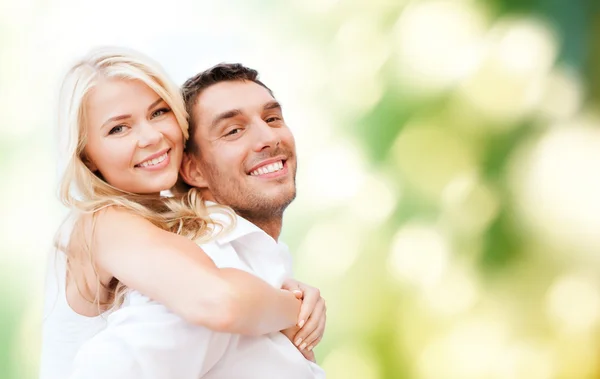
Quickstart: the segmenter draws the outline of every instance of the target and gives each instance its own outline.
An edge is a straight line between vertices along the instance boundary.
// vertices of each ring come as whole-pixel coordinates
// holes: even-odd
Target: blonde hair
[[[101,80],[112,79],[137,80],[144,83],[163,99],[171,109],[180,127],[185,141],[188,137],[188,127],[186,110],[179,88],[170,81],[159,65],[149,58],[129,49],[111,47],[95,49],[72,67],[65,77],[61,90],[59,114],[60,135],[67,138],[62,149],[65,166],[59,189],[59,196],[62,202],[77,215],[92,214],[92,237],[86,240],[85,249],[88,253],[81,256],[75,256],[59,243],[60,229],[55,241],[58,248],[65,251],[67,256],[67,272],[72,272],[80,267],[76,261],[89,258],[96,273],[97,285],[96,297],[92,300],[99,306],[115,307],[121,304],[127,287],[114,278],[106,288],[110,296],[107,302],[100,302],[99,291],[101,284],[93,263],[92,244],[95,221],[98,211],[111,206],[117,206],[143,217],[158,227],[194,239],[205,238],[217,230],[223,230],[229,228],[212,220],[197,190],[191,189],[172,198],[162,198],[152,195],[140,195],[123,191],[112,186],[90,170],[84,162],[87,137],[86,101],[90,92]],[[84,227],[82,222],[76,222],[71,234],[81,233]],[[226,207],[216,207],[232,215]]]

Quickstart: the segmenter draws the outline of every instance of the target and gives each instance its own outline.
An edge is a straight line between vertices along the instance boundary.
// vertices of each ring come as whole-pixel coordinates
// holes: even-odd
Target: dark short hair
[[[188,115],[189,129],[189,137],[186,146],[186,151],[192,153],[198,152],[198,147],[194,139],[197,124],[194,118],[193,109],[199,96],[204,90],[213,85],[221,82],[232,81],[251,81],[258,84],[267,89],[273,97],[273,92],[263,83],[258,78],[258,71],[244,66],[238,63],[220,63],[188,79],[182,86],[182,93]]]

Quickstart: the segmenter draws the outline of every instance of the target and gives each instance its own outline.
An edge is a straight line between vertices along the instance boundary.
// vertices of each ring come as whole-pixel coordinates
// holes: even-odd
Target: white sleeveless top
[[[46,282],[42,340],[42,346],[40,366],[40,379],[65,379],[70,375],[74,358],[81,345],[105,328],[107,313],[94,317],[83,316],[75,312],[67,302],[66,293],[66,254],[61,251],[51,252],[48,264]]]

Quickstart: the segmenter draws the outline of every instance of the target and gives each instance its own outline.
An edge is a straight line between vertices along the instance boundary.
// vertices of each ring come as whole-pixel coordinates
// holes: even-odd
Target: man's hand
[[[321,340],[324,333],[326,322],[326,308],[325,301],[320,295],[320,291],[316,288],[297,281],[291,278],[284,281],[282,289],[294,292],[302,302],[297,326],[282,331],[302,353],[306,358],[314,361],[314,355],[312,350]]]

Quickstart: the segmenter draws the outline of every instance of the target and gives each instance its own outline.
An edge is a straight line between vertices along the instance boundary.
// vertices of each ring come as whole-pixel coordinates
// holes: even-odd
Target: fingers
[[[300,290],[300,282],[299,282],[292,278],[288,278],[283,281],[281,288],[285,290],[292,291],[297,289]]]
[[[318,289],[313,287],[306,286],[303,288],[303,300],[300,311],[298,325],[302,329],[311,315],[317,304],[322,298]]]
[[[305,358],[306,359],[315,363],[316,363],[316,360],[315,355],[313,351],[304,350],[302,350],[300,351]]]
[[[291,291],[295,296],[296,298],[302,300],[304,296],[304,293],[300,290],[298,289],[296,289]]]
[[[324,318],[326,310],[324,298],[323,300],[320,296],[318,300],[313,308],[308,320],[296,335],[294,338],[294,343],[300,350],[304,350],[309,344],[314,343],[315,339],[323,333],[324,327]]]
[[[281,333],[287,337],[293,344],[295,340],[294,339],[295,335],[298,333],[299,329],[297,326],[295,326],[281,331]]]
[[[304,295],[303,291],[300,287],[299,282],[291,278],[287,278],[283,283],[281,289],[285,290],[290,291],[294,294],[297,299],[303,299]]]
[[[325,328],[326,320],[326,316],[325,312],[321,318],[320,317],[319,325],[309,336],[305,338],[306,347],[306,351],[311,351],[321,340],[323,336]]]

